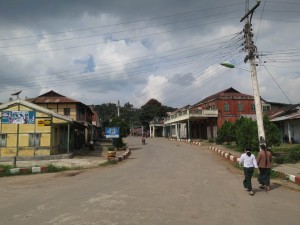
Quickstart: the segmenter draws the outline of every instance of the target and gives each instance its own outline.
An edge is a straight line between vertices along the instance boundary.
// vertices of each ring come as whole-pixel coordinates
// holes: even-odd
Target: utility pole
[[[246,20],[245,25],[243,31],[244,31],[245,43],[245,49],[248,54],[245,58],[244,60],[245,64],[249,59],[252,84],[254,99],[255,105],[256,117],[258,129],[258,133],[259,143],[261,144],[265,144],[265,135],[263,122],[262,107],[261,102],[257,77],[255,58],[257,51],[257,49],[253,42],[252,37],[253,37],[251,20],[254,12],[256,8],[260,5],[260,1],[257,1],[257,3],[250,11],[248,6],[249,4],[248,0],[247,0],[246,5],[246,14],[241,18],[240,22],[242,22],[245,18]],[[250,20],[249,18],[250,15]]]
[[[117,112],[117,116],[120,117],[120,101],[118,100]]]

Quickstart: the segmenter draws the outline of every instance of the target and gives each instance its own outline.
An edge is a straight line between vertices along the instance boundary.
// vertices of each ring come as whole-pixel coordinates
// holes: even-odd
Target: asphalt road
[[[230,164],[221,159],[206,147],[195,146],[184,143],[174,142],[163,139],[146,139],[146,145],[142,145],[140,138],[131,137],[126,140],[133,154],[127,160],[116,165],[80,171],[71,171],[53,174],[42,174],[12,177],[4,177],[0,179],[0,224],[7,225],[29,224],[34,225],[80,225],[84,224],[95,225],[169,225],[219,225],[242,225],[265,224],[280,225],[285,224],[290,225],[299,224],[300,200],[300,193],[279,185],[273,185],[271,192],[267,193],[256,189],[255,196],[250,196],[242,187],[242,174]],[[253,179],[254,188],[258,186],[257,182]]]

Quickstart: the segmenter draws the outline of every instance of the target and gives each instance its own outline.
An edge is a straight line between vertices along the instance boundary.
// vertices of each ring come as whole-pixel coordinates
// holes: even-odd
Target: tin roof
[[[212,95],[205,98],[199,102],[194,105],[195,106],[217,99],[219,99],[225,97],[229,97],[242,98],[240,97],[247,98],[253,98],[253,96],[241,93],[233,88],[231,87],[229,88]]]
[[[38,104],[41,103],[81,103],[81,102],[67,97],[60,94],[52,90],[39,96],[35,98],[31,98],[27,99],[27,101]]]

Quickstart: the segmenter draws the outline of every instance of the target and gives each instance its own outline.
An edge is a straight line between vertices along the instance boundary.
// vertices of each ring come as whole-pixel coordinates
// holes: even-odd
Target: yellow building
[[[71,118],[56,113],[50,110],[29,102],[17,99],[17,100],[0,105],[0,157],[23,156],[33,156],[50,155],[64,153],[70,153],[74,148],[74,139],[77,139],[84,135],[85,126],[72,120]]]
[[[81,144],[82,140],[87,145],[89,141],[94,139],[92,119],[93,113],[90,107],[86,105],[81,102],[62,95],[52,90],[39,96],[34,98],[27,99],[25,100],[35,104],[48,109],[58,114],[66,116],[79,123],[85,126],[84,140],[75,139],[75,148],[78,149],[83,147]]]

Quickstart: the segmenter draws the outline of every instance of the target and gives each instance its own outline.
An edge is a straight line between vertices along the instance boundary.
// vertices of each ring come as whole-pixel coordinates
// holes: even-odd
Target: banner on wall
[[[3,111],[2,114],[2,118],[1,120],[2,124],[35,124],[36,113],[33,111]]]
[[[107,127],[106,126],[105,131],[106,138],[119,138],[119,135],[120,131],[119,127]]]

